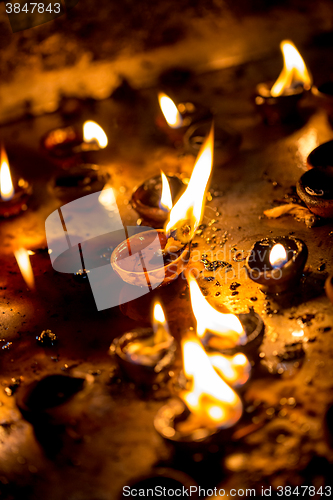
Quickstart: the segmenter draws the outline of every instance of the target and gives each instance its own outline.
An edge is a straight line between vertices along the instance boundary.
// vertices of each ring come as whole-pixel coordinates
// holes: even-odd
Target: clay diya
[[[327,168],[313,168],[304,173],[296,184],[297,193],[301,199],[309,209],[312,212],[318,216],[325,218],[333,218],[333,174],[329,165]]]

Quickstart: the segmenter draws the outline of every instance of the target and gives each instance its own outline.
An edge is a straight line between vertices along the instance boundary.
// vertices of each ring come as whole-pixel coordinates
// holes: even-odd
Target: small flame
[[[1,154],[0,159],[1,157],[0,170],[0,196],[2,200],[7,201],[11,199],[15,193],[12,180],[9,166],[8,159],[4,146],[1,146]]]
[[[167,122],[170,127],[175,129],[181,127],[183,123],[182,117],[177,107],[170,97],[165,94],[161,92],[158,95],[160,107]]]
[[[20,249],[14,252],[15,257],[16,259],[23,278],[29,288],[32,290],[35,288],[34,274],[33,273],[32,267],[30,261],[29,254],[27,250],[23,248],[20,248]]]
[[[84,142],[88,143],[95,142],[96,142],[101,149],[103,149],[107,146],[108,142],[108,140],[107,136],[104,131],[96,122],[92,121],[86,121],[83,126],[83,134]]]
[[[155,345],[169,340],[170,336],[168,325],[166,321],[165,315],[162,307],[159,302],[155,302],[153,309],[153,321],[154,341]]]
[[[187,278],[190,289],[191,302],[194,315],[197,321],[197,332],[199,337],[202,339],[207,331],[219,337],[223,338],[230,348],[240,344],[244,344],[246,340],[246,336],[240,320],[233,314],[226,314],[218,311],[210,305],[203,295],[196,280],[192,274],[188,273]]]
[[[242,403],[238,396],[217,373],[213,367],[208,356],[196,338],[189,337],[182,340],[182,345],[184,369],[186,377],[190,379],[190,389],[179,394],[181,398],[202,427],[213,428],[228,428],[235,424],[241,416],[242,412]]]
[[[275,244],[272,248],[269,256],[269,260],[273,268],[282,267],[288,260],[286,250],[282,244]]]
[[[195,163],[192,174],[187,187],[185,191],[175,204],[170,213],[170,219],[166,226],[166,232],[169,233],[173,230],[177,230],[177,239],[183,243],[186,243],[192,239],[197,228],[201,221],[203,216],[206,191],[209,179],[211,174],[213,162],[214,142],[214,125],[212,124],[210,131],[202,145]]]
[[[249,379],[251,370],[251,366],[246,356],[242,353],[238,353],[233,356],[227,356],[220,354],[210,354],[209,358],[212,365],[223,379],[229,384],[234,387],[238,387],[244,385]]]
[[[164,210],[169,211],[172,209],[172,204],[173,206],[171,191],[169,182],[167,176],[163,173],[165,172],[161,171],[162,185],[162,192],[161,196],[160,205]]]
[[[271,89],[271,95],[275,97],[282,95],[293,89],[299,85],[302,85],[305,89],[309,89],[312,84],[312,77],[307,69],[303,59],[293,43],[290,41],[286,40],[281,42],[280,46],[284,59],[284,66],[278,78]]]
[[[294,337],[298,337],[299,338],[304,336],[304,331],[302,330],[296,330],[298,331],[293,331],[292,334]]]

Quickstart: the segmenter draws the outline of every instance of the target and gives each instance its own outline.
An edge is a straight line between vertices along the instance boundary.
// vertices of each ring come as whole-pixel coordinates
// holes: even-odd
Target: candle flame
[[[202,219],[204,210],[206,190],[211,173],[213,163],[214,141],[214,125],[212,124],[210,131],[201,147],[194,166],[192,174],[187,187],[185,191],[172,208],[169,220],[166,225],[166,232],[169,233],[174,230],[177,230],[177,239],[183,243],[189,242],[193,237],[196,230]]]
[[[153,308],[153,322],[152,322],[154,334],[154,341],[155,345],[160,344],[163,342],[169,341],[171,337],[170,335],[168,326],[162,306],[158,301],[156,301]]]
[[[242,412],[242,404],[240,399],[234,391],[217,373],[213,367],[208,356],[196,338],[188,337],[182,340],[182,346],[184,369],[186,377],[190,379],[190,385],[189,389],[182,392],[180,396],[190,411],[192,415],[196,417],[200,426],[208,428],[228,428],[235,424],[241,416]]]
[[[160,207],[169,212],[172,208],[172,204],[173,206],[171,191],[169,182],[167,176],[163,173],[165,172],[161,171],[162,185],[162,191],[160,203]]]
[[[270,251],[269,260],[273,268],[274,267],[282,267],[288,260],[286,251],[283,245],[281,244],[275,244]]]
[[[300,85],[302,85],[305,89],[309,89],[312,84],[312,78],[305,64],[303,59],[293,43],[287,40],[281,42],[280,46],[284,59],[284,66],[278,78],[271,89],[271,95],[275,97],[282,95]]]
[[[228,347],[233,347],[246,342],[246,336],[240,320],[233,314],[226,314],[218,311],[212,307],[203,295],[196,280],[192,274],[188,272],[187,279],[189,284],[192,309],[197,322],[197,333],[200,338],[204,338],[206,333],[209,332],[223,339]]]
[[[1,151],[0,176],[0,196],[2,200],[7,201],[11,199],[15,193],[9,166],[8,159],[4,146],[2,144]]]
[[[101,149],[103,149],[107,146],[108,142],[108,139],[106,134],[104,131],[96,122],[92,121],[86,121],[83,126],[83,134],[84,142],[88,143],[92,142],[96,142]]]
[[[209,358],[212,365],[216,370],[221,377],[229,384],[233,387],[239,387],[245,384],[249,379],[251,370],[251,366],[246,356],[242,353],[238,353],[233,356],[227,356],[220,354],[209,354]]]
[[[29,254],[27,250],[23,248],[21,248],[14,252],[14,254],[16,259],[23,278],[28,287],[32,290],[35,288],[34,274],[33,273],[32,267],[30,261]]]
[[[161,92],[158,95],[160,107],[165,118],[168,124],[172,128],[178,128],[182,126],[183,120],[181,115],[177,107],[170,97],[165,94]]]

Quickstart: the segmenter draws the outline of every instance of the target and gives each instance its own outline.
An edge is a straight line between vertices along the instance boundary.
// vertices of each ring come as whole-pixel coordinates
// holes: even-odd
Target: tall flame
[[[275,244],[270,251],[269,260],[273,268],[274,267],[282,267],[288,260],[286,251],[283,245],[281,244]]]
[[[84,142],[88,143],[92,142],[96,142],[101,149],[103,149],[107,146],[108,142],[108,139],[106,134],[104,131],[96,122],[92,121],[86,121],[83,126],[83,134]]]
[[[2,144],[1,149],[1,154],[0,159],[1,157],[0,170],[0,197],[5,201],[10,200],[13,196],[15,192],[12,180],[9,166],[8,159],[4,146]]]
[[[33,271],[32,268],[30,261],[29,254],[27,250],[23,248],[21,248],[14,252],[14,254],[16,259],[23,278],[29,288],[32,290],[35,288],[35,284]]]
[[[287,40],[281,42],[280,46],[284,59],[284,66],[278,78],[271,89],[271,95],[275,97],[280,96],[299,85],[302,85],[305,89],[309,89],[312,84],[312,78],[305,64],[303,59],[293,43]]]
[[[165,172],[161,171],[162,187],[162,192],[161,196],[160,205],[164,210],[169,211],[172,209],[172,204],[173,206],[171,191],[169,182],[167,176],[163,173]]]
[[[185,374],[190,380],[190,388],[179,394],[181,398],[202,427],[211,428],[228,428],[235,424],[241,416],[242,412],[242,404],[239,397],[215,371],[210,361],[208,356],[196,338],[189,337],[182,339],[182,345],[184,369]]]
[[[192,239],[197,228],[201,221],[203,216],[206,191],[209,179],[211,174],[213,162],[214,142],[214,125],[212,124],[210,131],[202,145],[195,163],[191,177],[187,187],[185,191],[175,204],[170,213],[170,217],[166,227],[166,232],[169,233],[173,230],[177,230],[177,239],[184,243],[186,243]]]
[[[246,340],[246,336],[240,320],[233,314],[226,314],[218,311],[210,305],[203,295],[196,280],[192,274],[188,272],[187,277],[190,289],[191,302],[194,315],[197,321],[197,332],[199,337],[203,338],[207,331],[223,339],[228,347],[233,347],[240,344],[244,344]]]
[[[159,104],[163,114],[168,124],[172,128],[178,128],[182,126],[183,120],[181,115],[177,107],[170,97],[165,94],[161,92],[158,95]]]
[[[160,303],[156,301],[153,308],[153,320],[154,342],[155,344],[159,344],[163,342],[168,340],[170,336],[168,325],[165,316],[164,311]]]

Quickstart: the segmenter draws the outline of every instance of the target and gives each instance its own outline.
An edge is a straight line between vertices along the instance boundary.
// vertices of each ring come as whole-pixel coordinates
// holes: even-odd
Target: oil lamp
[[[260,316],[253,312],[237,315],[215,309],[206,299],[202,293],[196,280],[192,274],[188,271],[187,278],[189,284],[192,310],[197,322],[196,328],[198,336],[205,347],[216,351],[231,352],[243,351],[247,354],[252,354],[260,344],[264,329],[264,324]]]
[[[262,285],[263,290],[270,293],[277,293],[293,289],[300,280],[304,268],[307,260],[308,252],[306,245],[302,240],[292,237],[277,237],[273,238],[265,238],[255,243],[251,249],[246,261],[246,268],[249,278]]]
[[[305,64],[303,59],[292,42],[288,40],[283,40],[280,45],[284,60],[284,66],[276,82],[272,85],[268,83],[261,83],[257,85],[256,91],[255,104],[262,115],[265,122],[271,125],[282,122],[287,122],[297,117],[297,106],[298,102],[302,97],[305,91],[310,89],[312,84],[312,78]]]
[[[333,139],[320,145],[311,151],[307,158],[307,165],[308,169],[317,168],[333,176]]]
[[[212,127],[199,153],[189,182],[185,191],[175,204],[170,213],[169,219],[164,230],[154,230],[140,233],[129,238],[116,247],[111,256],[112,267],[125,282],[139,286],[148,286],[150,290],[158,286],[166,284],[178,277],[181,272],[186,268],[189,256],[189,245],[203,216],[205,195],[212,168],[213,156],[214,132]]]
[[[96,122],[88,120],[84,123],[82,131],[73,126],[69,126],[55,129],[49,132],[43,137],[41,142],[42,148],[51,158],[56,165],[64,168],[68,168],[86,160],[84,154],[93,151],[97,151],[106,148],[108,142],[108,138],[103,130]]]
[[[318,216],[325,218],[333,218],[333,173],[331,170],[331,166],[325,169],[319,168],[313,168],[304,173],[298,181],[296,185],[297,193],[301,199],[306,205],[311,212]]]
[[[150,222],[153,227],[163,226],[169,216],[170,211],[174,202],[186,187],[178,176],[166,176],[161,170],[161,175],[156,176],[147,180],[134,191],[133,193],[131,202],[133,207],[143,219]]]
[[[212,120],[212,114],[209,109],[199,104],[195,104],[190,102],[183,102],[176,105],[172,99],[163,92],[159,92],[158,99],[161,112],[158,116],[156,122],[157,126],[164,131],[171,141],[177,144],[182,142],[184,134],[189,126],[204,120]]]
[[[111,345],[110,352],[115,355],[119,365],[126,375],[132,380],[141,385],[148,386],[164,381],[168,376],[168,372],[174,360],[175,356],[176,344],[174,339],[170,334],[162,306],[159,302],[155,302],[153,309],[153,313],[152,328],[138,329],[126,333],[119,338],[116,338]]]
[[[186,388],[179,393],[179,399],[172,399],[158,411],[154,421],[155,428],[164,439],[178,445],[193,446],[195,450],[201,443],[205,447],[215,434],[226,439],[229,434],[228,429],[236,424],[242,415],[242,402],[236,393],[217,373],[199,341],[193,334],[188,333],[182,340],[183,363],[185,376],[188,380]]]
[[[6,218],[17,215],[27,209],[27,203],[32,192],[32,188],[28,182],[21,178],[13,180],[11,175],[10,168],[5,148],[2,145],[1,149],[0,162],[0,217]]]

